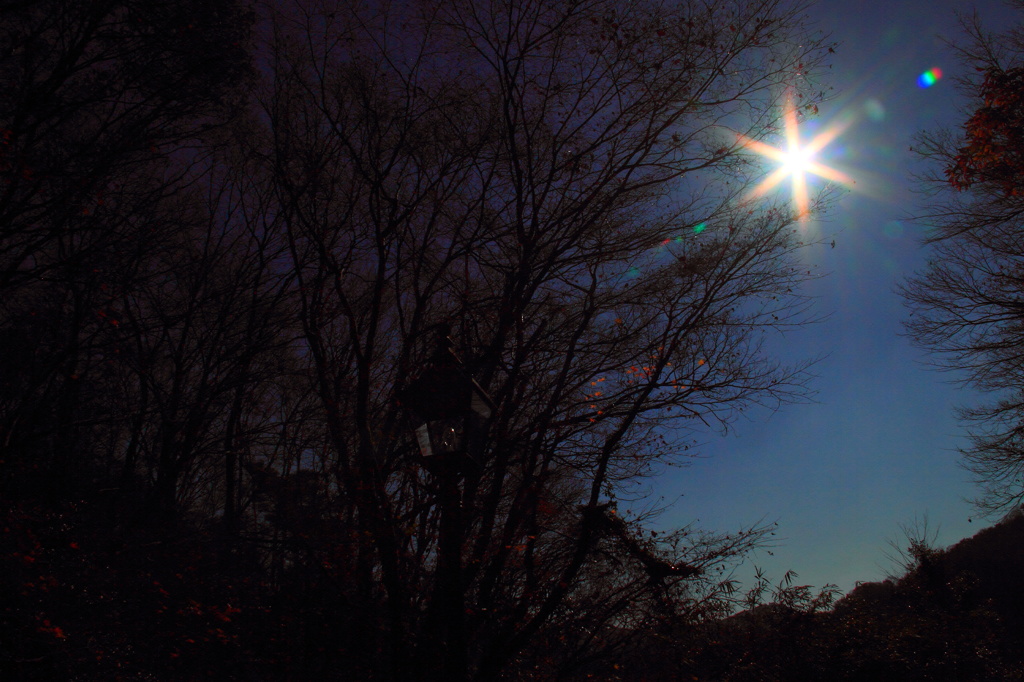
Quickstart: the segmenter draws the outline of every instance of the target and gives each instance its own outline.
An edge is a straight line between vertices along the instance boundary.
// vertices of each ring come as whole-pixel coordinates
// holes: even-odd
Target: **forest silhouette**
[[[629,512],[631,486],[691,457],[693,445],[750,409],[808,399],[811,358],[788,365],[767,351],[766,339],[817,319],[800,286],[817,277],[801,222],[827,211],[836,192],[828,186],[794,211],[785,198],[749,198],[764,169],[748,146],[817,111],[832,45],[805,25],[800,3],[615,0],[350,3],[315,0],[31,0],[0,5],[0,463],[0,674],[6,680],[248,680],[1021,679],[1021,643],[1020,518],[1012,518],[946,551],[912,541],[906,575],[848,594],[764,578],[743,590],[731,571],[776,528],[651,530],[658,508]],[[982,191],[986,168],[967,161],[953,191]],[[999,156],[999,189],[1022,176],[1008,172]]]

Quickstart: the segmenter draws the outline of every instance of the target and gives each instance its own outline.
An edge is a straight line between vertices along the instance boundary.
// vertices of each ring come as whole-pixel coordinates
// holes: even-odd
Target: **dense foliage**
[[[965,143],[959,150],[953,162],[946,171],[951,186],[957,190],[965,190],[977,183],[995,186],[1011,197],[1024,191],[1024,103],[1024,67],[991,64],[986,69],[985,76],[977,90],[983,104],[970,117],[964,125]]]

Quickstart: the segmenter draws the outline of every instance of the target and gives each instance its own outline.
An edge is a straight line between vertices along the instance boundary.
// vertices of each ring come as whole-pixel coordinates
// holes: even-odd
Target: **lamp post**
[[[437,596],[443,636],[444,679],[459,682],[466,680],[468,669],[464,592],[462,576],[463,514],[460,483],[467,466],[480,466],[475,437],[479,431],[479,422],[489,417],[494,409],[494,402],[468,373],[455,351],[446,326],[441,329],[437,349],[430,360],[412,381],[398,393],[399,403],[421,422],[414,430],[420,453],[420,463],[438,481],[440,514],[438,554]]]

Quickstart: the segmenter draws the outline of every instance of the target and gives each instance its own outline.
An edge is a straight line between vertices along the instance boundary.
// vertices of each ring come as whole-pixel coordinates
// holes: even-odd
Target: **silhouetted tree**
[[[0,6],[0,70],[4,85],[0,114],[0,329],[15,348],[34,347],[31,357],[3,355],[3,374],[10,374],[0,426],[8,467],[32,467],[51,478],[51,489],[59,499],[69,482],[83,475],[76,453],[90,450],[86,432],[111,416],[101,397],[100,344],[111,326],[121,323],[110,307],[116,293],[124,291],[144,241],[159,242],[163,236],[137,230],[137,212],[173,192],[180,180],[170,156],[187,154],[184,148],[204,137],[210,144],[239,101],[237,94],[248,73],[248,19],[243,6],[233,2],[169,2],[30,0]]]
[[[246,437],[256,434],[251,417],[278,389],[274,381],[295,362],[286,334],[295,332],[288,304],[290,276],[272,265],[284,248],[262,222],[265,216],[246,213],[261,188],[225,175],[228,171],[212,166],[191,181],[192,187],[206,190],[185,193],[159,207],[150,219],[156,230],[175,235],[159,248],[153,248],[140,267],[145,274],[122,303],[120,333],[126,347],[122,361],[132,369],[138,394],[147,396],[150,439],[146,443],[147,458],[138,460],[139,470],[154,481],[154,508],[165,517],[174,513],[181,498],[193,497],[191,507],[195,508],[199,498],[211,502],[210,478],[225,481],[207,513],[222,509],[228,526],[238,529],[237,481],[242,469],[239,459]],[[126,460],[126,475],[133,463]]]
[[[902,292],[913,312],[906,326],[914,341],[936,354],[938,366],[964,372],[965,381],[992,396],[985,404],[961,410],[971,436],[971,446],[963,451],[966,463],[985,490],[978,502],[983,509],[1004,509],[1024,499],[1024,371],[1020,350],[1022,337],[1021,269],[1024,264],[1024,232],[1021,228],[1024,194],[1020,123],[1024,114],[1020,85],[1024,44],[1019,27],[996,37],[985,34],[977,17],[965,20],[966,44],[957,48],[970,75],[959,81],[962,92],[969,97],[971,113],[961,132],[939,131],[921,135],[915,148],[932,166],[923,180],[931,198],[921,220],[932,228],[927,239],[931,249],[927,269],[907,282]]]
[[[352,5],[301,2],[275,15],[268,84],[259,96],[274,145],[270,158],[297,282],[304,339],[337,468],[338,512],[355,523],[348,550],[348,600],[372,609],[384,628],[355,643],[365,674],[388,665],[392,676],[436,675],[444,658],[451,676],[489,680],[537,660],[527,643],[557,629],[592,649],[613,623],[629,622],[666,594],[685,601],[697,576],[758,541],[759,528],[692,544],[686,534],[644,543],[637,527],[611,513],[623,486],[651,473],[659,461],[678,460],[695,423],[723,426],[749,404],[776,404],[803,395],[804,367],[782,367],[763,352],[764,334],[807,321],[798,285],[812,275],[795,257],[800,241],[789,207],[744,201],[759,167],[742,150],[737,133],[763,139],[777,128],[784,88],[794,87],[809,105],[817,97],[803,78],[820,64],[827,46],[805,35],[799,8],[772,1],[728,3],[570,1]],[[465,590],[465,614],[442,613],[440,589],[450,568],[439,562],[438,480],[418,466],[409,434],[412,419],[394,398],[432,354],[438,324],[451,324],[458,352],[498,405],[473,453],[478,463],[459,482],[465,532],[460,581]],[[606,553],[622,564],[620,575],[609,574]]]
[[[687,456],[694,432],[726,427],[745,408],[803,398],[806,364],[784,367],[764,351],[766,337],[810,320],[799,286],[814,274],[797,254],[804,240],[790,206],[748,197],[763,168],[739,140],[776,135],[788,93],[812,110],[822,95],[810,86],[828,47],[802,24],[802,7],[777,0],[745,0],[720,6],[689,0],[405,3],[280,2],[260,5],[255,39],[248,39],[249,7],[231,2],[38,1],[3,5],[0,68],[14,87],[0,105],[0,338],[0,415],[5,533],[0,538],[0,673],[39,679],[160,675],[173,678],[536,679],[611,671],[644,631],[668,633],[726,613],[733,588],[724,567],[762,540],[766,527],[718,535],[689,527],[657,537],[616,505],[630,485]],[[446,479],[416,456],[410,410],[399,398],[433,356],[439,328],[448,328],[467,369],[495,400],[496,410],[473,428],[472,465]]]
[[[6,93],[0,106],[0,169],[4,182],[0,208],[0,289],[39,278],[54,268],[86,256],[90,247],[103,248],[118,234],[115,212],[117,186],[131,175],[124,172],[129,165],[148,162],[223,125],[230,108],[240,100],[226,94],[241,87],[247,74],[248,21],[244,6],[234,2],[180,2],[117,0],[83,3],[64,0],[31,0],[2,5],[0,15],[5,29],[0,40],[0,68]],[[57,240],[70,240],[74,249],[57,248]]]

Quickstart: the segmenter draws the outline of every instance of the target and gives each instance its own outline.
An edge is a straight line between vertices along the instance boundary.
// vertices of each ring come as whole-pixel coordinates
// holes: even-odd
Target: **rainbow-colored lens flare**
[[[921,74],[918,78],[918,85],[922,88],[929,88],[939,81],[942,77],[942,71],[938,67],[934,67]]]
[[[809,215],[809,198],[805,174],[809,172],[829,180],[850,185],[854,184],[853,179],[841,172],[815,161],[813,157],[845,130],[849,122],[828,128],[802,147],[800,138],[796,107],[791,96],[787,96],[784,117],[787,149],[780,149],[742,135],[738,136],[740,143],[758,153],[779,162],[781,166],[773,172],[750,193],[749,199],[763,196],[787,177],[792,177],[793,201],[799,221],[805,221]]]

